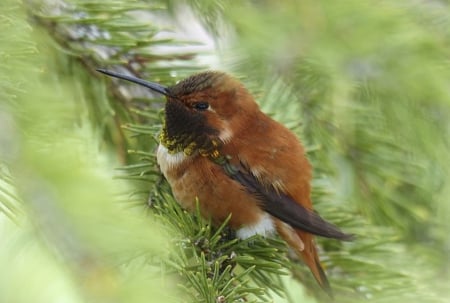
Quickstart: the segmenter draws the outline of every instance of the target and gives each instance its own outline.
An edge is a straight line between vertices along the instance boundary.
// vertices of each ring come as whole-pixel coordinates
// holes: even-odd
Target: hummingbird
[[[278,234],[309,268],[320,286],[331,295],[331,288],[324,270],[320,263],[314,239],[314,235],[341,240],[351,240],[352,235],[344,233],[334,225],[326,221],[313,210],[310,194],[311,190],[312,168],[305,154],[305,150],[296,135],[283,125],[262,112],[251,94],[239,80],[223,72],[209,71],[195,74],[169,87],[130,76],[102,69],[96,69],[102,73],[141,85],[166,97],[165,110],[165,118],[159,138],[160,142],[156,153],[157,161],[162,172],[171,187],[175,199],[187,210],[195,212],[198,202],[201,215],[212,220],[214,224],[220,225],[231,215],[228,224],[236,233],[237,237],[245,239],[257,234],[267,237]]]

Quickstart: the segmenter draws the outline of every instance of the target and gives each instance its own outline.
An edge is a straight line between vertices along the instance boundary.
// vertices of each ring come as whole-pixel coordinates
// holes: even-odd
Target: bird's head
[[[225,73],[212,71],[196,74],[185,79],[172,86],[168,87],[155,83],[105,70],[97,70],[110,76],[130,81],[146,87],[154,91],[165,95],[167,100],[165,107],[165,124],[160,136],[161,142],[171,153],[183,152],[188,155],[198,152],[205,156],[217,156],[219,147],[230,142],[240,131],[244,131],[259,110],[258,106],[249,93],[239,81]]]

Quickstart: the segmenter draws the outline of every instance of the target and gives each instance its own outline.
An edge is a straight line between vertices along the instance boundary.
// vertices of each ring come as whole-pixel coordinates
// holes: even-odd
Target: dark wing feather
[[[310,233],[315,235],[342,240],[352,240],[352,235],[343,233],[335,226],[327,222],[316,213],[300,205],[287,195],[277,191],[272,187],[261,184],[256,177],[247,170],[242,165],[238,168],[225,161],[224,168],[227,174],[233,179],[238,182],[251,194],[257,197],[261,204],[261,207],[268,213],[293,227]]]

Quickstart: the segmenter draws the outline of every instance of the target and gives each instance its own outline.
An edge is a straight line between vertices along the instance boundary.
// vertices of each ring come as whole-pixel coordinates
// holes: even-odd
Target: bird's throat
[[[191,156],[197,154],[206,157],[217,158],[220,156],[219,149],[220,145],[218,140],[209,138],[206,136],[194,136],[185,134],[181,134],[176,136],[169,136],[167,129],[164,125],[159,137],[160,144],[167,149],[168,154],[172,155],[182,153],[186,156]]]
[[[169,136],[167,129],[164,125],[159,137],[160,144],[164,146],[169,154],[176,154],[181,152],[187,156],[194,154],[197,145],[191,137],[187,135]]]

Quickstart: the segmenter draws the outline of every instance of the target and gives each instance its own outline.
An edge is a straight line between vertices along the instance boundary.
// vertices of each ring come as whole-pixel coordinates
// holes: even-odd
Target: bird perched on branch
[[[329,283],[319,260],[314,240],[314,235],[348,241],[352,236],[342,232],[335,226],[327,222],[314,212],[310,196],[311,166],[305,155],[305,151],[297,137],[291,131],[262,112],[248,90],[236,79],[222,72],[204,72],[189,77],[170,87],[105,70],[99,69],[102,73],[142,85],[166,97],[164,126],[160,135],[160,142],[157,152],[157,160],[161,170],[171,186],[175,198],[185,209],[194,211],[198,200],[201,213],[204,217],[211,218],[214,223],[221,224],[231,214],[229,224],[240,238],[247,238],[256,234],[267,236],[277,232],[309,267],[316,280],[327,292],[331,293]]]

